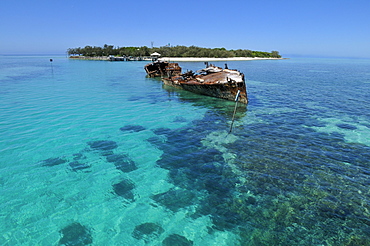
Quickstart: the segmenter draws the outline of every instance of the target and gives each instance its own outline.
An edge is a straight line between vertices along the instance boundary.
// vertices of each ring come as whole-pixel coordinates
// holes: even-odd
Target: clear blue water
[[[370,245],[370,102],[370,60],[342,59],[296,59],[273,61],[258,61],[228,62],[229,67],[238,69],[245,73],[250,101],[248,105],[239,105],[233,129],[228,135],[235,103],[164,87],[160,80],[146,78],[143,67],[147,62],[115,62],[69,60],[63,57],[27,56],[1,56],[0,61],[0,183],[1,188],[0,231],[0,245]],[[197,70],[203,66],[203,62],[182,62],[183,69]]]

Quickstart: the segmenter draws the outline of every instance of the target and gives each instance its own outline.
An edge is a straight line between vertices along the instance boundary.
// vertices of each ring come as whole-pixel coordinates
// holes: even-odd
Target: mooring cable
[[[240,91],[239,89],[235,98],[235,103],[236,101],[233,114],[232,121],[229,132],[229,134],[231,133],[235,117],[237,107],[238,103],[239,95],[240,95]]]

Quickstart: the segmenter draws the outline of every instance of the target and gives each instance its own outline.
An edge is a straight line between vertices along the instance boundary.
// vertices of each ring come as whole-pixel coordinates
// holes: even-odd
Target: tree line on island
[[[150,48],[146,46],[136,47],[114,47],[113,45],[109,45],[105,44],[103,47],[93,46],[89,46],[74,48],[69,48],[66,53],[70,56],[85,56],[89,57],[110,56],[115,56],[138,57],[149,56],[153,53],[156,52],[160,53],[162,57],[213,57],[217,58],[240,57],[250,57],[273,58],[281,58],[278,51],[265,52],[261,51],[254,51],[246,49],[228,50],[224,48],[205,48],[194,46],[166,46],[156,47]]]

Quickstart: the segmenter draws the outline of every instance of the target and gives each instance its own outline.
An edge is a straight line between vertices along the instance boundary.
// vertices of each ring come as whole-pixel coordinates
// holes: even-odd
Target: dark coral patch
[[[171,129],[167,128],[157,128],[152,131],[157,135],[165,135],[171,133]]]
[[[164,232],[164,229],[159,225],[155,223],[144,223],[135,227],[134,231],[132,232],[132,236],[137,239],[140,240],[142,239],[147,243],[154,240],[161,234]]]
[[[145,130],[146,128],[142,126],[138,125],[127,125],[125,126],[120,128],[121,131],[139,132]]]
[[[357,128],[357,127],[352,125],[343,123],[338,123],[340,124],[336,124],[337,127],[348,130],[356,130]]]
[[[306,125],[306,126],[313,127],[324,127],[328,124],[326,123],[321,121],[315,118],[307,118],[303,120],[302,119],[302,123]]]
[[[54,166],[62,164],[66,162],[67,162],[67,160],[59,157],[55,158],[50,158],[42,161],[42,165],[45,166]]]
[[[175,212],[182,208],[189,206],[192,204],[195,197],[194,193],[190,191],[183,189],[171,189],[168,191],[163,193],[157,194],[152,196],[152,199],[169,209]]]
[[[105,156],[109,156],[114,154],[115,153],[111,150],[105,150],[103,151],[102,152],[101,150],[100,155]]]
[[[85,163],[82,163],[78,161],[72,161],[74,162],[70,162],[69,165],[72,171],[80,171],[91,167],[91,166]]]
[[[196,209],[195,213],[190,216],[194,218],[209,214],[214,224],[213,228],[221,230],[230,229],[238,226],[241,221],[240,217],[235,211],[230,208],[234,200],[233,196],[238,180],[224,160],[223,153],[215,148],[205,147],[201,141],[211,132],[216,131],[221,127],[225,129],[224,121],[220,115],[207,114],[203,120],[199,121],[194,121],[194,127],[177,129],[159,128],[152,130],[157,136],[148,139],[147,141],[161,149],[163,153],[157,163],[161,168],[168,169],[169,182],[180,188],[180,191],[185,190],[191,193],[187,193],[182,197],[171,190],[167,193],[155,195],[150,197],[158,203],[173,211],[188,207],[195,203],[199,204]],[[220,122],[220,124],[209,124],[209,122]],[[199,194],[192,198],[192,194]],[[189,194],[189,198],[185,197]]]
[[[172,234],[163,240],[162,245],[165,246],[189,246],[193,245],[193,241],[188,240],[187,238],[178,234]]]
[[[182,123],[182,122],[186,122],[187,121],[184,117],[180,116],[176,116],[173,122]]]
[[[123,172],[129,172],[133,171],[137,169],[135,162],[130,159],[127,155],[123,154],[111,154],[113,155],[108,155],[106,158],[108,162],[113,162],[118,170],[122,171]]]
[[[92,239],[91,232],[84,226],[79,223],[75,222],[67,226],[61,230],[59,231],[62,235],[62,237],[59,241],[59,245],[76,246],[90,245],[91,244],[93,240]]]
[[[79,160],[85,158],[82,153],[77,153],[73,154],[73,160]]]
[[[116,194],[128,200],[134,201],[134,195],[132,191],[135,187],[134,183],[131,181],[126,179],[122,181],[113,185],[113,189]]]
[[[151,137],[147,139],[148,142],[154,145],[158,145],[162,144],[163,140],[163,139],[158,136],[153,136],[155,137]]]
[[[91,148],[95,150],[105,151],[114,149],[118,147],[116,142],[108,140],[100,140],[96,141],[90,141],[86,143],[91,147],[89,148]]]

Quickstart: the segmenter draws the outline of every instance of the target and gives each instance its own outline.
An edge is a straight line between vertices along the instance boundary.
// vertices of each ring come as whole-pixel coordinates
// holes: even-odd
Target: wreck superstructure
[[[193,92],[194,93],[225,99],[233,101],[236,100],[236,96],[238,95],[238,102],[248,104],[248,99],[246,89],[246,85],[244,79],[244,74],[236,70],[226,68],[224,69],[211,65],[205,68],[194,73],[191,71],[183,74],[172,76],[167,77],[169,78],[162,78],[163,83],[167,85]]]
[[[181,74],[181,67],[177,64],[179,63],[172,63],[165,61],[161,61],[157,60],[144,66],[144,68],[149,78],[150,77],[169,77],[179,75]]]

